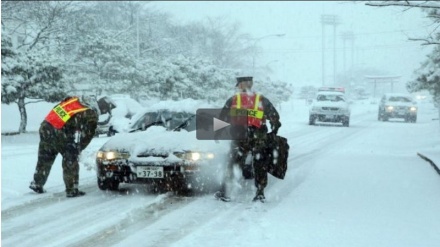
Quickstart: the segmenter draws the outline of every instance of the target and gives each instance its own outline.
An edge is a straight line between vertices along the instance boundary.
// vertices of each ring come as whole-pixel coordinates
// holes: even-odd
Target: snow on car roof
[[[403,97],[407,97],[412,98],[412,95],[407,93],[386,93],[384,94],[387,98],[390,97],[396,96]]]
[[[158,102],[150,106],[145,107],[150,111],[155,111],[163,109],[167,109],[171,111],[179,111],[194,112],[194,113],[200,108],[216,108],[214,105],[210,104],[205,101],[190,99],[182,99],[177,101],[173,100],[167,100]]]
[[[318,94],[316,95],[324,95],[322,94],[329,95],[345,95],[344,93],[337,91],[320,91],[316,93]]]
[[[131,119],[131,123],[135,122],[147,112],[153,112],[166,109],[170,111],[182,111],[196,114],[197,109],[202,108],[212,108],[216,109],[221,108],[202,100],[186,99],[181,99],[176,101],[174,100],[168,100],[160,101],[149,106],[145,106],[142,110],[136,113]]]

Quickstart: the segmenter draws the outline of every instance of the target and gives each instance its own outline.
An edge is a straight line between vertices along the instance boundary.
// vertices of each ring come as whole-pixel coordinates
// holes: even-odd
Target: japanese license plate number
[[[149,166],[138,166],[137,169],[137,176],[141,178],[163,178],[164,176],[164,174],[163,167]]]

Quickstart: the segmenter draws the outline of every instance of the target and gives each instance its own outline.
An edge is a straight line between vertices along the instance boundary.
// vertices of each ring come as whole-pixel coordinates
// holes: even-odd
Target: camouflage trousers
[[[238,166],[241,169],[243,169],[248,154],[252,155],[252,160],[254,171],[254,180],[257,190],[263,190],[267,186],[268,176],[268,165],[270,161],[269,159],[270,155],[267,154],[267,129],[260,130],[255,130],[251,132],[249,138],[245,140],[240,140],[232,141],[231,144],[229,156],[229,159],[225,173],[224,180],[222,185],[222,189],[227,195],[230,188],[227,186],[230,186],[234,178],[233,169]]]
[[[58,154],[62,155],[63,180],[66,188],[66,192],[70,192],[78,188],[79,170],[78,158],[80,151],[73,139],[73,136],[71,137],[67,135],[61,130],[55,129],[48,123],[44,121],[41,125],[39,130],[40,140],[38,152],[38,159],[34,175],[34,182],[39,186],[43,187],[47,180],[54,162]]]

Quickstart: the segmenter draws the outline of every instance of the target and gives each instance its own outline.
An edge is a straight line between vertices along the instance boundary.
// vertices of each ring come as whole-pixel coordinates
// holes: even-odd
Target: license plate
[[[138,166],[137,169],[137,176],[141,178],[163,178],[164,176],[164,174],[163,167],[149,166]]]

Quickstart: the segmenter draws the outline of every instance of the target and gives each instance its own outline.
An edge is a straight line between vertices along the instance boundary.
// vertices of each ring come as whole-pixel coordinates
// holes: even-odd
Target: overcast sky
[[[408,41],[408,37],[426,37],[429,22],[419,8],[405,11],[399,7],[385,7],[381,8],[365,6],[365,2],[323,2],[311,1],[307,2],[293,1],[160,1],[151,3],[159,9],[170,13],[174,16],[175,20],[181,22],[191,21],[220,16],[239,21],[242,25],[242,32],[248,33],[257,38],[273,34],[285,34],[285,37],[267,37],[257,42],[264,49],[255,60],[256,66],[262,66],[268,64],[275,70],[272,79],[295,80],[294,84],[309,83],[320,85],[322,81],[322,32],[321,15],[336,15],[340,23],[336,28],[336,73],[344,72],[344,54],[342,33],[352,31],[355,36],[352,62],[351,42],[347,40],[345,52],[345,68],[349,69],[352,65],[378,69],[389,75],[402,75],[400,81],[405,83],[412,77],[412,73],[424,59],[431,47],[421,47],[419,42]],[[324,29],[325,35],[325,81],[332,85],[333,79],[333,26],[327,24]]]

